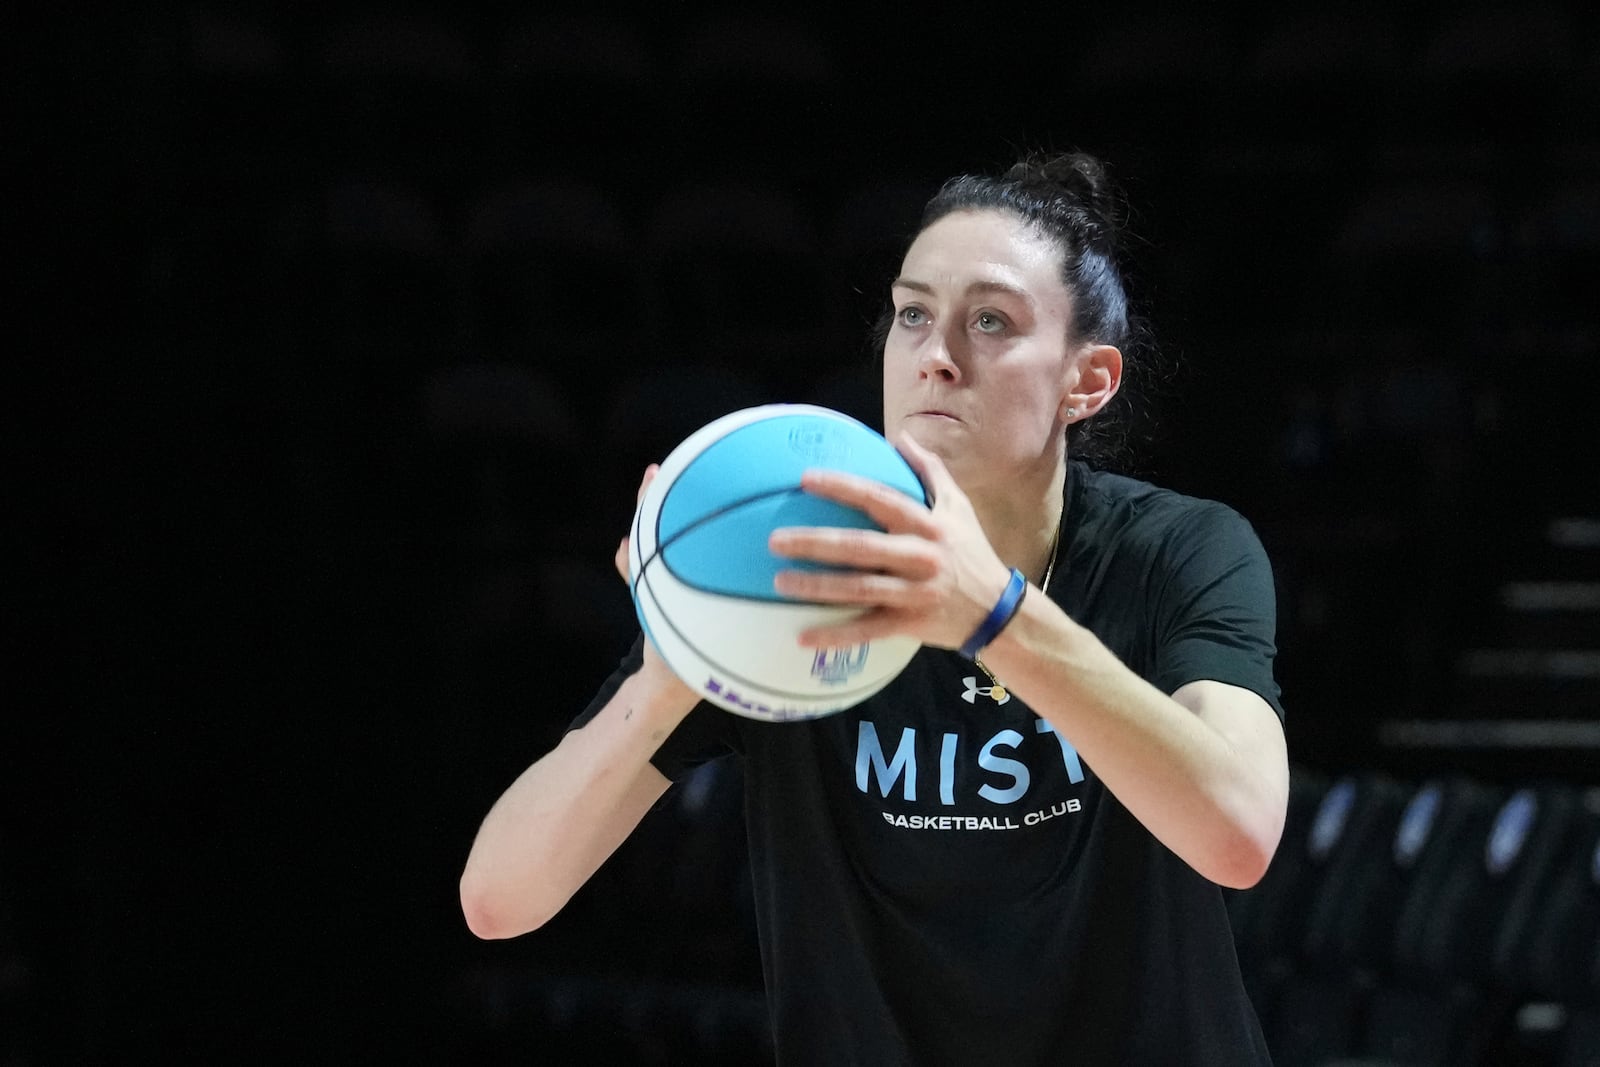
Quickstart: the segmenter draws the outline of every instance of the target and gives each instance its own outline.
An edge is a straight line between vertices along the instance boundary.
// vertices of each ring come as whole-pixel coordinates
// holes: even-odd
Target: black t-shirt
[[[820,720],[765,724],[701,704],[660,748],[653,762],[670,779],[729,751],[744,759],[747,825],[765,977],[780,1064],[897,1064],[1252,1065],[1270,1063],[1254,1012],[1243,990],[1221,891],[1162,845],[1108,793],[1069,742],[1013,696],[998,704],[983,673],[953,652],[924,648],[890,687],[853,709]],[[1059,559],[1047,594],[1137,673],[1169,694],[1191,680],[1212,679],[1254,690],[1283,715],[1273,671],[1276,596],[1269,564],[1253,529],[1232,509],[1071,462]],[[592,717],[640,661],[637,646],[575,725]]]

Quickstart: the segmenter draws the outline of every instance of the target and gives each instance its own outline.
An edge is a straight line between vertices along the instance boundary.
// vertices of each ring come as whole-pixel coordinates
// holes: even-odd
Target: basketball
[[[862,608],[797,601],[774,592],[774,576],[782,569],[826,569],[823,565],[776,556],[766,547],[770,531],[787,526],[877,527],[864,512],[804,492],[800,477],[807,468],[830,468],[878,480],[925,504],[925,493],[914,471],[882,435],[854,418],[828,408],[803,404],[771,404],[735,411],[701,427],[671,451],[640,500],[632,526],[629,551],[630,588],[644,632],[669,667],[705,700],[738,715],[769,721],[812,719],[845,710],[889,685],[921,646],[914,638],[894,637],[842,648],[807,648],[797,642],[801,631],[854,618]]]

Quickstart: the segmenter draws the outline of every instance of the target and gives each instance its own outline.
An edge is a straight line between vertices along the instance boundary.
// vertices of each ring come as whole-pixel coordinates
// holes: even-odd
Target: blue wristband
[[[988,616],[961,647],[959,651],[962,656],[970,660],[976,658],[979,652],[996,638],[1017,612],[1028,586],[1027,579],[1020,570],[1013,568],[1007,585]]]

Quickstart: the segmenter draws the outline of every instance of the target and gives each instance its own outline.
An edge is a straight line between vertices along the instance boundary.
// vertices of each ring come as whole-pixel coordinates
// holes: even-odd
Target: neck
[[[1064,458],[1043,475],[1022,479],[969,495],[985,535],[1003,563],[1021,570],[1035,586],[1043,586],[1063,514],[1064,500],[1065,463]]]

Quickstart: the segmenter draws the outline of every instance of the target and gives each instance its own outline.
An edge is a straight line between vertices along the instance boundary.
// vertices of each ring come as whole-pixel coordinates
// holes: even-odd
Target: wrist
[[[964,658],[973,659],[1003,631],[1017,613],[1028,588],[1028,582],[1020,570],[1012,567],[1007,581],[988,613],[977,625],[958,650]]]
[[[690,688],[657,656],[647,653],[640,669],[625,681],[629,717],[642,716],[646,721],[669,729],[674,728],[699,702],[699,695]]]

